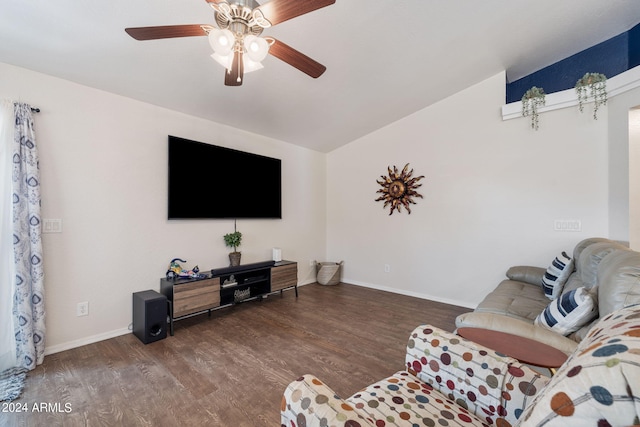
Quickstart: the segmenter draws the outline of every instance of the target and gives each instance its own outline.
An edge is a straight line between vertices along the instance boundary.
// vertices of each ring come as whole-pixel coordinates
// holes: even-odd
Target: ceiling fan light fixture
[[[227,70],[230,70],[232,66],[233,55],[226,55],[224,56],[216,53],[209,55],[219,64]],[[244,73],[247,73],[262,69],[264,66],[259,62],[253,61],[247,56],[243,56],[243,63]]]
[[[233,34],[230,30],[226,29],[222,29],[212,28],[209,32],[208,39],[213,51],[223,56],[228,55],[232,50],[235,43],[235,38]]]
[[[248,35],[244,37],[244,44],[246,51],[247,56],[253,61],[258,63],[264,60],[269,52],[269,44],[264,38],[258,37],[254,35]]]
[[[221,55],[215,52],[210,56],[214,59],[214,60],[226,69],[230,69],[231,68],[233,55]]]
[[[260,62],[253,61],[250,57],[247,56],[243,56],[244,73],[247,73],[265,68],[264,67]]]
[[[264,68],[261,62],[270,54],[310,76],[316,78],[323,74],[326,67],[282,42],[270,37],[261,37],[263,30],[270,27],[327,6],[334,4],[337,0],[205,0],[214,9],[216,26],[204,24],[175,25],[125,28],[126,33],[137,40],[153,40],[169,38],[200,36],[206,35],[213,51],[212,58],[226,69],[225,86],[238,86],[242,84],[244,73]]]

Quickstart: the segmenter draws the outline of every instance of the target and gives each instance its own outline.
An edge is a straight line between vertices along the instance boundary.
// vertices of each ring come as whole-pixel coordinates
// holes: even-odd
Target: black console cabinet
[[[161,293],[167,297],[169,307],[170,331],[172,336],[174,331],[173,324],[174,320],[178,320],[206,312],[210,315],[213,310],[253,299],[260,298],[268,294],[293,287],[297,298],[297,263],[290,261],[268,261],[232,267],[214,269],[202,279],[160,279]]]

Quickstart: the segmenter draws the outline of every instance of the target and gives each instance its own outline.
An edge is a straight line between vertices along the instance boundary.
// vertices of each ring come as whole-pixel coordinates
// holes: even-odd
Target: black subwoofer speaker
[[[166,296],[152,290],[133,293],[133,334],[139,338],[143,343],[148,344],[166,338],[167,334],[167,322],[168,308]]]

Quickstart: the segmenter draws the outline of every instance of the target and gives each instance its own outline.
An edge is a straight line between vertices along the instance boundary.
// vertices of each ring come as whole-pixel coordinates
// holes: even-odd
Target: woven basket
[[[322,285],[335,285],[340,282],[340,278],[341,268],[343,264],[343,260],[339,263],[331,262],[326,262],[316,263],[317,277],[317,282]]]

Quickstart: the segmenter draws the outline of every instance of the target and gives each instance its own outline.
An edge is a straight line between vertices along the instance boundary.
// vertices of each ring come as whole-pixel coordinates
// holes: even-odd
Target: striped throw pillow
[[[555,300],[550,303],[541,314],[536,317],[535,324],[566,336],[574,332],[592,320],[597,316],[597,307],[592,297],[584,287],[581,287],[565,293]]]
[[[556,299],[561,293],[565,283],[570,275],[573,271],[573,260],[563,251],[559,256],[554,259],[550,267],[546,271],[542,279],[542,285],[545,295],[552,300]]]

